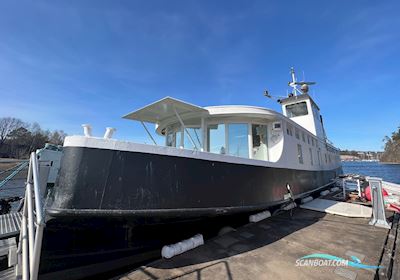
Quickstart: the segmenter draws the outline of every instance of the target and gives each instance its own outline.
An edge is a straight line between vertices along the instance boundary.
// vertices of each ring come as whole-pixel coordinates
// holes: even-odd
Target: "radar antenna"
[[[313,82],[299,81],[296,80],[295,71],[293,67],[291,67],[291,73],[292,81],[288,83],[289,86],[293,88],[292,95],[297,96],[297,93],[301,94],[305,94],[308,93],[309,89],[309,85],[313,85],[317,83]],[[300,87],[300,89],[297,88],[298,84]]]

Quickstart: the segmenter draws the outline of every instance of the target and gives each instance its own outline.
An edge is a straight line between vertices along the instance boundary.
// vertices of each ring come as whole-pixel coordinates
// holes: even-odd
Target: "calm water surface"
[[[342,162],[343,170],[344,174],[351,173],[383,178],[383,180],[391,182],[400,184],[400,164],[387,164],[376,162],[363,162]]]

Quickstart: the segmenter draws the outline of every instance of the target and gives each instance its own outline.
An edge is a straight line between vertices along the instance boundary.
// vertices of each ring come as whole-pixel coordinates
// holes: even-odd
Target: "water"
[[[350,173],[357,174],[374,177],[379,177],[386,181],[395,183],[400,184],[400,164],[387,164],[376,162],[352,162],[346,161],[348,162],[342,162],[343,168],[343,172],[346,174]]]

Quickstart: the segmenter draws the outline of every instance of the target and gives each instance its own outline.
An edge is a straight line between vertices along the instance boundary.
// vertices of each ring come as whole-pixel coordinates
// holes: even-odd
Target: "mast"
[[[293,89],[292,94],[295,96],[297,96],[297,89],[296,80],[294,67],[291,67],[291,72],[292,82],[289,82],[289,87],[290,85]]]
[[[314,83],[316,82],[310,82],[302,81],[298,82],[296,78],[295,73],[294,67],[291,67],[291,73],[292,81],[288,83],[289,86],[293,88],[293,90],[291,94],[293,96],[297,96],[297,93],[301,94],[305,94],[308,93],[309,87],[307,86],[312,85],[316,84]],[[297,87],[297,85],[300,85],[300,91]]]

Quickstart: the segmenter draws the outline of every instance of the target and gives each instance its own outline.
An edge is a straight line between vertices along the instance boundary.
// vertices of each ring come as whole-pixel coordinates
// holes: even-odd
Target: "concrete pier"
[[[285,279],[398,279],[390,277],[398,277],[397,272],[399,268],[396,264],[400,256],[394,255],[398,226],[398,216],[389,217],[393,222],[393,230],[382,229],[368,225],[369,219],[361,218],[352,218],[332,215],[304,209],[295,208],[292,216],[287,212],[281,214],[259,222],[246,225],[234,231],[207,241],[204,245],[170,259],[161,259],[139,268],[131,272],[112,279],[136,280],[149,279]],[[374,266],[384,266],[380,269],[366,269],[347,266],[340,267],[334,266],[296,266],[296,261],[304,256],[317,253],[333,255],[347,260],[354,261],[354,257],[364,264]]]

